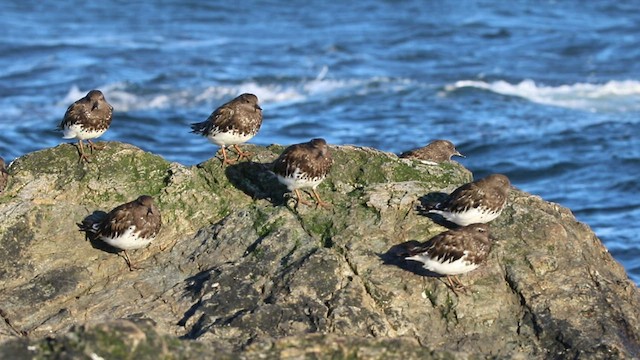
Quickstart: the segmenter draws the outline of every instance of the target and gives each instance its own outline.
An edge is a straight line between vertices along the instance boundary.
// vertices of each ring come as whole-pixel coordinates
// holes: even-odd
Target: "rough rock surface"
[[[576,220],[569,210],[513,188],[506,210],[490,225],[494,246],[488,262],[475,271],[459,277],[469,290],[455,295],[440,278],[426,276],[417,264],[398,260],[397,249],[405,242],[426,239],[446,230],[418,210],[420,204],[471,180],[471,173],[456,163],[426,165],[372,149],[345,146],[331,148],[336,162],[330,177],[318,188],[323,198],[334,205],[329,210],[303,206],[296,208],[267,166],[283,150],[283,146],[253,147],[254,160],[222,168],[219,159],[212,159],[192,168],[173,163],[129,145],[111,142],[87,164],[78,163],[75,147],[67,144],[25,155],[10,165],[11,180],[0,199],[0,358],[56,357],[61,358],[196,358],[216,354],[216,358],[303,357],[336,358],[556,358],[640,358],[640,292],[588,227]],[[106,211],[143,193],[154,197],[162,213],[164,224],[159,237],[149,248],[130,252],[131,259],[144,269],[130,272],[121,256],[86,240],[75,224],[96,210]]]

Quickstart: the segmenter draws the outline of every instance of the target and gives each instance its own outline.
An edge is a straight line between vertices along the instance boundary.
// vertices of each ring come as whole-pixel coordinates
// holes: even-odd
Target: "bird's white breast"
[[[215,131],[214,129],[207,137],[209,141],[217,145],[221,146],[242,144],[248,141],[257,134],[243,134],[237,131],[225,132]]]
[[[445,219],[461,226],[465,226],[476,223],[486,223],[491,221],[495,219],[500,215],[500,211],[496,212],[492,212],[484,208],[470,208],[465,211],[461,212],[452,212],[440,210],[430,210],[430,212],[442,215]]]
[[[303,173],[300,169],[296,168],[294,172],[289,176],[285,177],[277,173],[278,180],[287,187],[290,191],[301,188],[312,188],[314,189],[325,179],[321,177],[319,178],[310,178]]]
[[[74,124],[69,126],[65,126],[63,130],[63,139],[69,139],[76,138],[80,140],[93,139],[98,137],[105,133],[107,129],[93,131],[84,129],[84,127],[80,124]]]
[[[474,264],[466,260],[467,256],[466,250],[464,254],[461,258],[454,261],[446,261],[442,262],[436,259],[431,257],[427,254],[420,254],[405,258],[408,260],[415,260],[423,263],[423,267],[428,270],[443,275],[456,275],[465,273],[474,270],[480,265]]]
[[[124,250],[137,249],[145,247],[151,243],[154,238],[143,238],[139,236],[139,231],[135,232],[135,227],[131,226],[121,234],[117,236],[112,237],[100,236],[100,239],[112,246]]]

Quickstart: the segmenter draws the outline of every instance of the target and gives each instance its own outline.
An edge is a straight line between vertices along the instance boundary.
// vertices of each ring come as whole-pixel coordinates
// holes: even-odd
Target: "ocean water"
[[[354,144],[398,152],[423,145],[436,138],[450,139],[467,158],[460,161],[479,177],[495,172],[507,174],[518,188],[570,208],[580,220],[591,226],[636,283],[640,283],[640,142],[640,2],[587,1],[478,1],[432,2],[416,0],[352,2],[300,1],[239,1],[222,4],[200,1],[105,1],[100,2],[30,1],[0,1],[0,155],[9,160],[35,150],[55,146],[64,141],[54,130],[69,105],[92,89],[101,89],[115,110],[112,126],[101,139],[127,142],[189,166],[210,158],[217,149],[204,138],[189,133],[189,123],[205,120],[214,108],[245,91],[258,95],[265,114],[261,132],[250,142],[258,144],[289,144],[324,136],[332,144]]]

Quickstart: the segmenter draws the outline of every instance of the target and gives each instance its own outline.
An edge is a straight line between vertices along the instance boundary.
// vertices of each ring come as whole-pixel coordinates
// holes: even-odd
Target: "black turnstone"
[[[258,99],[256,95],[245,93],[218,107],[204,122],[191,124],[192,133],[200,134],[208,138],[209,141],[221,147],[223,156],[223,165],[233,162],[227,158],[226,147],[232,144],[238,155],[237,161],[244,157],[247,158],[250,154],[241,151],[238,145],[247,142],[256,135],[260,128],[263,121],[262,110],[258,103]]]
[[[7,184],[9,175],[6,169],[4,160],[1,156],[0,159],[0,193],[2,193],[5,188]]]
[[[487,258],[491,248],[488,225],[484,224],[472,224],[467,226],[446,231],[435,236],[425,242],[408,249],[408,256],[404,259],[422,262],[424,268],[435,273],[446,276],[453,291],[457,288],[465,288],[456,276],[474,270]]]
[[[70,139],[74,138],[78,139],[78,149],[80,156],[79,161],[85,160],[89,162],[88,156],[84,152],[82,140],[87,140],[91,150],[102,148],[96,146],[91,140],[104,134],[111,124],[112,118],[113,108],[106,100],[102,92],[98,90],[90,90],[86,96],[78,100],[68,107],[62,121],[58,126],[58,130],[63,130],[63,139]]]
[[[457,156],[464,157],[461,153],[457,151],[453,143],[447,140],[434,140],[426,146],[408,151],[404,152],[398,156],[401,158],[410,158],[418,160],[424,163],[433,165],[436,164],[451,160],[452,156]]]
[[[274,162],[273,171],[276,175],[279,181],[287,187],[289,191],[294,191],[296,195],[298,203],[310,205],[300,197],[299,188],[311,188],[314,196],[317,202],[316,206],[329,206],[329,204],[321,200],[316,188],[327,176],[332,166],[333,162],[328,146],[325,140],[321,138],[317,138],[305,143],[295,144],[287,147],[279,157]]]
[[[475,223],[486,223],[492,221],[500,215],[506,204],[510,188],[510,181],[505,175],[499,174],[492,174],[482,179],[465,184],[459,187],[455,190],[443,201],[433,206],[428,212],[431,213],[439,214],[449,221],[461,226],[464,226]]]
[[[160,230],[162,223],[160,212],[155,205],[152,197],[147,195],[142,195],[135,200],[118,206],[109,212],[106,216],[101,219],[96,221],[90,217],[84,220],[79,226],[81,230],[92,234],[99,239],[112,246],[124,251],[124,258],[131,271],[135,268],[132,264],[127,253],[128,250],[144,248],[154,240]]]

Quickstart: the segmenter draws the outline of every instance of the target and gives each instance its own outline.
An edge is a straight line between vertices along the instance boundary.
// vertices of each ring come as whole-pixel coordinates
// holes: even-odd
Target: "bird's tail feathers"
[[[96,234],[99,230],[100,223],[96,222],[92,219],[86,218],[88,219],[84,219],[81,223],[77,223],[79,230],[88,233]]]
[[[107,212],[97,210],[83,219],[81,223],[77,223],[79,230],[87,233],[88,234],[97,234],[100,230],[102,223],[107,217]]]
[[[428,203],[424,202],[424,203],[418,205],[416,208],[421,214],[425,215],[431,213],[441,214],[442,212],[442,203]]]
[[[420,261],[421,258],[424,252],[428,250],[429,246],[425,244],[416,241],[411,244],[407,244],[404,248],[400,255],[407,260],[413,260]]]
[[[192,133],[200,134],[204,134],[206,130],[207,126],[207,121],[203,122],[197,123],[192,123],[191,125]]]

